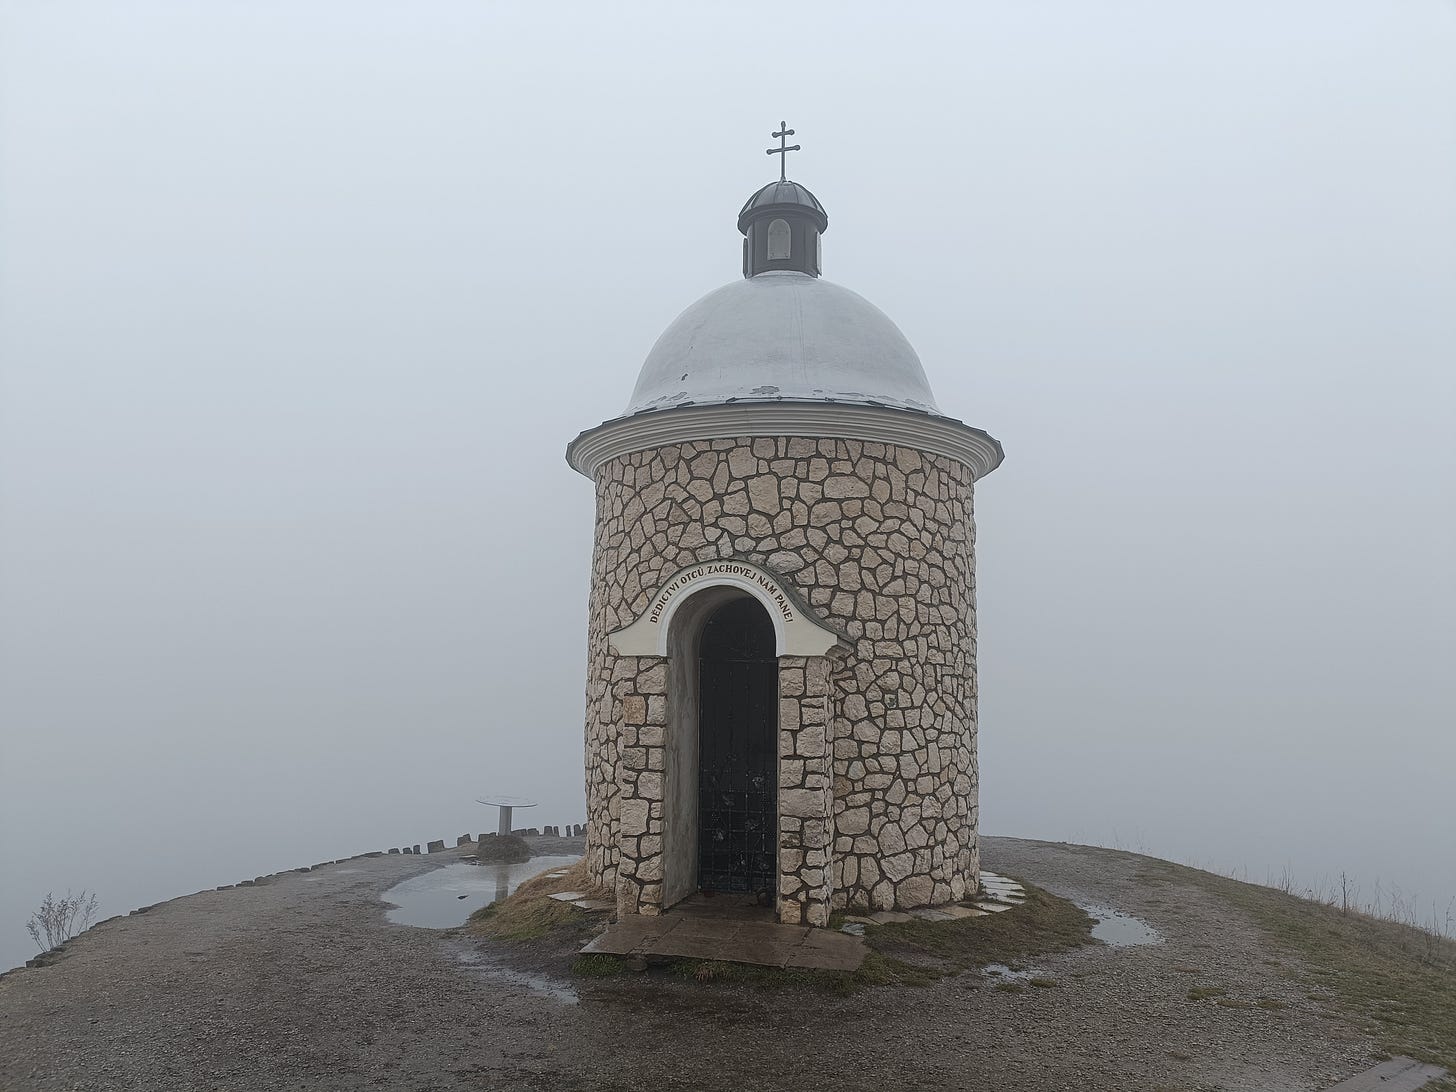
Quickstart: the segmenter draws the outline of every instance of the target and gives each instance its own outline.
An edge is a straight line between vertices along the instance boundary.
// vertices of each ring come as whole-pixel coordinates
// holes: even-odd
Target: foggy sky
[[[593,489],[562,461],[567,440],[623,409],[646,350],[681,308],[739,274],[738,206],[776,172],[768,134],[786,118],[804,147],[789,167],[826,205],[825,274],[884,308],[918,349],[942,409],[1000,438],[1008,458],[977,490],[983,831],[1121,845],[1223,869],[1379,878],[1444,906],[1456,895],[1454,557],[1456,553],[1456,6],[1433,2],[670,5],[44,2],[0,3],[0,967],[25,957],[24,919],[48,889],[96,888],[106,912],[325,858],[494,827],[475,797],[491,789],[538,796],[537,822],[582,821],[582,712]]]

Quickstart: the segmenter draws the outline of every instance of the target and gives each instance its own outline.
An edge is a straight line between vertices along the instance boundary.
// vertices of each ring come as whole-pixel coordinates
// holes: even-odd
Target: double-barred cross
[[[786,181],[786,164],[788,152],[801,150],[801,145],[786,146],[786,138],[794,135],[794,130],[787,128],[786,122],[780,121],[781,130],[770,135],[780,140],[780,147],[767,149],[766,154],[779,154],[781,158],[781,181]]]

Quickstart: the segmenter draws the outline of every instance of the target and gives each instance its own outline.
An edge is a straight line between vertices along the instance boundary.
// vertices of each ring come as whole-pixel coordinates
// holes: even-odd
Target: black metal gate
[[[699,887],[711,891],[772,891],[776,890],[778,673],[773,626],[757,600],[739,598],[718,609],[706,622],[700,646],[699,711]]]

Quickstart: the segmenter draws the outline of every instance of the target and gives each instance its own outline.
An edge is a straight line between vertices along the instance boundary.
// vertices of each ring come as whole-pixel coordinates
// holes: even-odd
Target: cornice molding
[[[860,440],[892,444],[951,458],[965,464],[977,481],[998,467],[1005,456],[999,442],[985,432],[948,417],[864,405],[785,401],[684,407],[617,418],[580,434],[568,447],[565,455],[570,466],[591,479],[605,462],[630,453],[688,441],[773,436]]]

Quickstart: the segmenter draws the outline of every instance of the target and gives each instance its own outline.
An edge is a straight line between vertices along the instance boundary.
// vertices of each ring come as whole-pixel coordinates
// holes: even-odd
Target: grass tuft
[[[1196,987],[1188,991],[1187,996],[1188,1001],[1199,1001],[1224,997],[1227,993],[1226,989],[1219,987]]]
[[[571,969],[573,975],[586,978],[606,978],[619,976],[627,972],[626,960],[614,955],[588,953],[578,955],[573,962]]]

